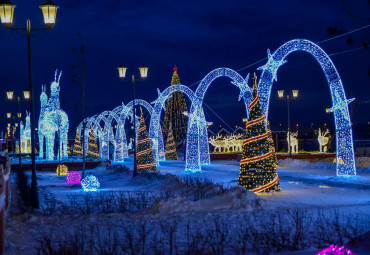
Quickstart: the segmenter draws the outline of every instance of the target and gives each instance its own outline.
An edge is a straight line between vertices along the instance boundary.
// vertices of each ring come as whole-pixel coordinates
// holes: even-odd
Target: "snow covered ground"
[[[128,158],[127,162],[114,164],[110,167],[103,165],[91,170],[87,170],[85,174],[92,174],[97,176],[101,185],[100,193],[119,192],[127,192],[126,196],[142,196],[146,194],[147,209],[132,212],[120,213],[116,211],[106,214],[81,214],[63,209],[74,201],[78,204],[86,203],[86,194],[79,185],[71,185],[67,183],[65,176],[57,176],[55,172],[46,172],[38,173],[38,181],[41,207],[40,214],[27,217],[26,215],[14,214],[9,218],[7,234],[10,254],[34,254],[36,245],[33,238],[55,228],[68,230],[69,226],[77,226],[82,222],[106,226],[125,219],[129,222],[141,217],[156,222],[164,218],[167,220],[180,217],[178,229],[186,228],[185,221],[199,222],[204,225],[205,219],[221,214],[223,219],[229,219],[231,226],[236,223],[237,219],[246,213],[252,213],[249,217],[259,217],[263,219],[262,215],[267,215],[271,212],[290,212],[297,209],[311,213],[316,220],[321,210],[333,216],[337,213],[343,217],[355,218],[363,231],[369,231],[370,217],[370,162],[368,158],[358,159],[359,168],[357,176],[347,177],[335,177],[335,168],[331,162],[311,162],[287,159],[280,161],[278,171],[280,178],[281,192],[256,195],[236,188],[239,168],[239,163],[235,161],[215,161],[211,164],[202,167],[202,173],[189,173],[184,171],[185,162],[180,160],[162,162],[158,169],[162,176],[132,178],[132,173],[122,169],[121,164],[132,168],[132,158]],[[183,183],[177,179],[166,174],[173,174],[188,182],[199,180],[206,183],[212,182],[214,186],[200,185],[195,187],[202,189],[200,193],[190,193],[189,188],[189,183]],[[294,254],[317,254],[317,248],[310,247]],[[176,195],[169,199],[160,199],[171,193]],[[56,205],[50,205],[50,201],[55,201]],[[194,199],[199,194],[203,196]],[[151,208],[151,202],[155,204]]]

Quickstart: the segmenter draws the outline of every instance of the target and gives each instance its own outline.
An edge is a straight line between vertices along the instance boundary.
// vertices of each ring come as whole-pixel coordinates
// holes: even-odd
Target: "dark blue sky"
[[[56,25],[51,31],[34,33],[32,39],[33,71],[36,105],[38,120],[39,98],[42,83],[50,85],[56,68],[63,70],[60,96],[63,108],[70,117],[70,135],[73,136],[75,127],[79,122],[78,104],[80,93],[79,86],[71,82],[73,64],[77,62],[71,48],[80,47],[80,39],[75,34],[80,31],[82,42],[86,49],[87,76],[86,91],[86,115],[90,116],[105,110],[110,110],[124,102],[131,100],[132,90],[129,78],[122,82],[118,77],[117,66],[123,63],[128,67],[128,74],[139,75],[137,67],[143,63],[149,66],[149,76],[146,82],[137,82],[137,97],[151,102],[157,97],[157,87],[161,90],[170,85],[174,64],[178,66],[181,84],[191,85],[203,78],[208,72],[218,67],[228,67],[237,70],[266,57],[267,47],[273,51],[288,40],[302,38],[317,42],[330,38],[328,27],[334,27],[345,32],[370,24],[370,20],[353,18],[343,9],[341,0],[319,1],[306,0],[298,1],[167,1],[99,1],[95,0],[55,1],[59,6]],[[288,62],[278,70],[278,82],[274,83],[269,116],[273,129],[281,124],[286,126],[286,103],[277,99],[276,89],[300,89],[300,98],[291,104],[292,123],[299,123],[302,127],[325,122],[333,126],[333,116],[325,113],[324,109],[331,106],[329,89],[322,71],[314,59],[306,53],[295,53],[287,57]],[[370,43],[370,28],[319,45],[329,54],[357,49],[351,52],[335,55],[332,59],[341,76],[348,99],[355,96],[357,102],[370,98],[370,50],[363,47],[363,42]],[[0,96],[1,108],[0,113],[1,129],[6,126],[5,112],[16,112],[16,104],[6,102],[5,91],[11,87],[18,94],[28,85],[26,36],[0,28]],[[211,85],[206,94],[205,103],[231,126],[241,125],[245,113],[242,102],[237,101],[239,93],[226,77]],[[43,27],[41,10],[37,7],[42,2],[11,0],[17,5],[13,27],[25,26],[26,19],[30,17],[33,27]],[[357,16],[369,16],[370,6],[367,0],[348,1],[349,11]],[[355,106],[354,120],[359,123],[367,123],[370,119],[370,104]],[[207,118],[215,123],[214,127],[226,126],[205,106]],[[266,62],[241,70],[242,75],[255,72],[257,67]],[[347,41],[349,37],[354,41],[350,46]],[[23,110],[29,105],[22,103]]]

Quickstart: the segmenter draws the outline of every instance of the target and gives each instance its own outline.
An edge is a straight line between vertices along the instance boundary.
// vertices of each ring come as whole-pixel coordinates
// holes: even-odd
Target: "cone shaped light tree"
[[[187,111],[187,105],[182,92],[176,92],[172,94],[172,97],[167,100],[166,104],[166,108],[162,130],[164,140],[167,140],[167,136],[169,131],[169,123],[173,124],[172,125],[175,142],[176,145],[179,145],[186,137],[187,128],[188,122],[188,117],[182,113]],[[177,68],[175,64],[171,85],[180,84],[180,80],[177,72]]]
[[[91,126],[89,138],[88,143],[88,147],[87,156],[95,158],[99,158],[100,157],[98,147],[96,141],[95,135],[93,129],[93,127]]]
[[[170,122],[168,133],[166,144],[165,152],[165,156],[166,160],[178,160],[178,158],[176,150],[176,146],[173,134],[172,124]]]
[[[246,124],[246,132],[245,139],[243,143],[243,154],[240,163],[240,168],[238,180],[238,184],[254,192],[261,192],[276,191],[280,190],[279,179],[276,169],[274,158],[275,153],[272,149],[268,141],[269,133],[266,129],[265,118],[261,110],[257,86],[257,78],[254,74],[253,99],[249,107],[249,118]]]
[[[137,152],[137,167],[138,171],[156,171],[156,163],[154,159],[150,142],[150,137],[149,139],[148,133],[142,111],[141,107],[140,109],[141,113],[140,122],[140,126],[138,131]]]
[[[73,155],[83,156],[82,155],[82,147],[80,138],[79,133],[77,128],[76,130],[76,134],[74,144],[73,151]]]

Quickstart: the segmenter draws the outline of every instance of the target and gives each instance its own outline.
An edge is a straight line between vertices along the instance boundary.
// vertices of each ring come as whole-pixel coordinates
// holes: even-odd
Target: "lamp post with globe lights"
[[[31,137],[31,144],[32,166],[32,173],[30,195],[30,205],[34,208],[39,208],[39,204],[38,197],[36,172],[35,151],[35,129],[34,106],[34,97],[32,81],[32,74],[31,51],[31,32],[37,30],[50,30],[55,23],[58,6],[54,4],[54,2],[50,0],[46,0],[44,3],[39,6],[42,12],[45,24],[48,28],[31,28],[31,23],[29,19],[27,19],[26,28],[16,28],[10,27],[13,22],[15,5],[9,0],[0,0],[0,19],[2,24],[4,25],[6,29],[11,30],[26,31],[27,37],[28,63],[28,77],[29,81],[30,101],[30,107]]]
[[[284,97],[284,90],[278,90],[278,97],[281,99],[286,99],[287,101],[287,106],[288,124],[288,144],[289,158],[293,158],[292,157],[291,149],[289,148],[291,141],[291,136],[290,119],[290,101],[291,99],[289,94],[286,95],[286,97]],[[298,96],[299,90],[292,90],[292,99],[294,99],[298,98]]]
[[[137,167],[137,161],[136,157],[137,155],[136,136],[136,103],[135,99],[136,95],[135,94],[135,77],[133,73],[132,76],[133,96],[133,123],[135,132],[134,133],[134,162],[133,173],[133,177],[136,177],[138,172]],[[143,65],[142,64],[139,68],[140,74],[141,79],[146,79],[147,77],[148,71],[148,67]],[[126,76],[127,67],[126,67],[122,65],[118,67],[119,77],[119,78],[124,79]]]

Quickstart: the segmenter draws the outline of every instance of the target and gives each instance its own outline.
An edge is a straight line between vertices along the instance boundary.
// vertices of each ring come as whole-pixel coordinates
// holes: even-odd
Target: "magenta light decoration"
[[[70,171],[67,175],[67,182],[70,184],[79,184],[81,181],[81,176],[79,172],[75,171]]]
[[[318,253],[316,254],[319,255],[356,255],[353,252],[347,249],[343,246],[340,246],[332,244],[327,248],[324,249]]]

